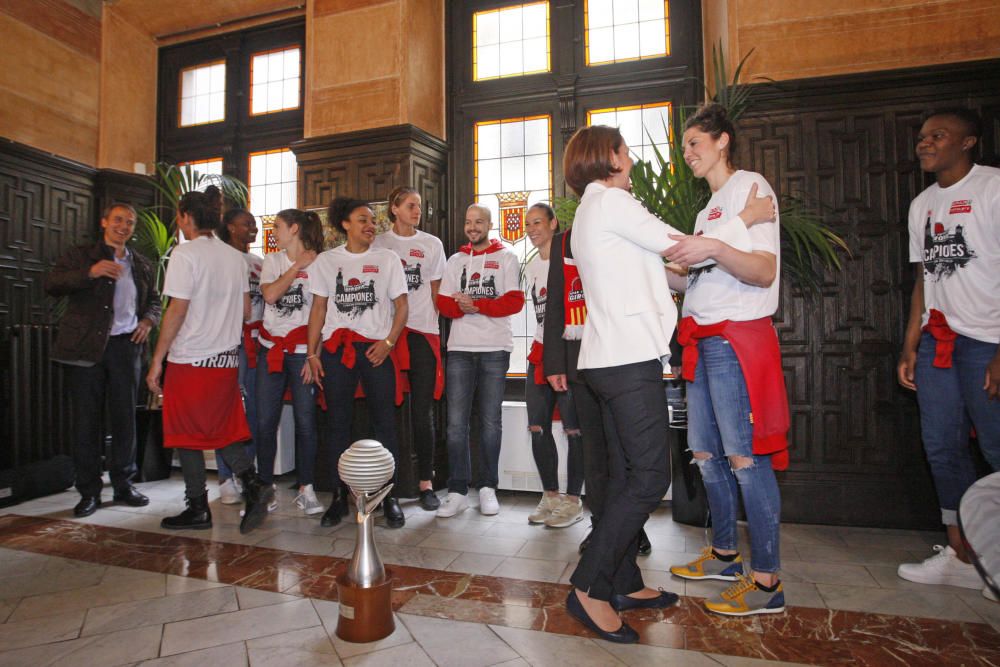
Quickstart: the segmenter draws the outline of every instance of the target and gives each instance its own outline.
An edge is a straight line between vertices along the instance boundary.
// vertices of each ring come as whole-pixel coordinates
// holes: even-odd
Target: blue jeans
[[[256,371],[257,412],[258,426],[257,454],[260,476],[267,483],[273,483],[273,472],[277,449],[277,433],[284,403],[283,399],[286,387],[290,388],[295,429],[295,456],[297,480],[300,485],[313,484],[317,446],[315,385],[302,383],[301,371],[306,362],[306,354],[284,354],[283,371],[270,373],[267,361],[268,349],[260,346]]]
[[[446,366],[447,424],[447,441],[450,476],[448,482],[449,491],[466,495],[471,481],[471,466],[469,440],[472,400],[478,386],[480,426],[480,468],[477,486],[496,488],[499,482],[499,456],[502,434],[502,405],[506,374],[509,367],[510,352],[500,350],[487,352],[456,351],[448,353]]]
[[[558,404],[563,427],[567,434],[568,447],[567,456],[567,484],[566,491],[568,495],[579,496],[584,482],[584,453],[572,390],[557,393],[548,383],[541,385],[534,383],[534,364],[528,363],[525,383],[525,400],[527,408],[529,428],[532,439],[532,453],[545,491],[558,491],[558,453],[552,431],[554,407]],[[540,427],[539,431],[530,430],[532,427]]]
[[[919,342],[915,373],[923,443],[934,482],[944,525],[957,525],[957,511],[961,497],[976,480],[976,471],[969,445],[970,425],[974,426],[983,455],[994,471],[1000,470],[1000,402],[989,400],[983,388],[986,367],[997,352],[997,344],[983,342],[960,335],[955,341],[951,368],[936,368],[932,365],[935,355],[936,340],[926,331]]]
[[[256,443],[258,439],[258,428],[256,386],[256,374],[254,369],[249,368],[248,356],[242,343],[239,348],[240,357],[238,378],[251,437],[250,441],[245,444],[252,464],[256,456]],[[221,483],[233,477],[233,472],[217,449],[216,458],[219,483]]]
[[[709,453],[708,459],[696,458],[705,484],[713,526],[713,547],[732,551],[738,548],[737,520],[739,497],[743,498],[751,539],[751,559],[753,570],[764,573],[776,573],[780,568],[779,548],[780,496],[769,456],[753,456],[753,431],[749,398],[743,373],[735,353],[726,339],[718,336],[701,339],[698,343],[699,355],[694,382],[687,383],[688,422],[688,440],[691,451]],[[733,469],[726,456],[751,457],[752,463],[748,467]]]
[[[395,392],[395,367],[390,356],[380,366],[373,366],[364,353],[371,343],[354,343],[356,355],[354,368],[349,368],[342,363],[342,349],[332,354],[323,348],[320,356],[324,373],[323,384],[329,419],[330,472],[335,491],[341,483],[337,467],[340,457],[350,444],[356,391],[359,378],[366,397],[366,406],[374,432],[374,437],[392,454],[398,465],[399,450],[396,427]],[[396,473],[389,481],[396,483]],[[398,494],[390,492],[391,497]]]

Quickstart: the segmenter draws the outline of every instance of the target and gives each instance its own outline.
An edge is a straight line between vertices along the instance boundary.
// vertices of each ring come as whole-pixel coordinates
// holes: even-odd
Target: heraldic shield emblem
[[[523,238],[525,234],[525,219],[527,208],[528,191],[501,193],[497,195],[500,205],[500,234],[503,239],[512,244]]]

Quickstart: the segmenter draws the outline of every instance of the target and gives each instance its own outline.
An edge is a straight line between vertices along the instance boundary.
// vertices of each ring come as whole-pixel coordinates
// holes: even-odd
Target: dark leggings
[[[185,494],[188,499],[197,498],[207,493],[205,460],[203,450],[179,448],[178,452],[185,483]],[[223,459],[232,471],[234,476],[238,476],[253,466],[253,460],[249,452],[249,441],[234,443],[222,448],[215,450],[216,454]]]
[[[529,362],[525,384],[525,399],[527,406],[529,429],[532,440],[532,453],[545,491],[558,491],[558,453],[552,431],[553,414],[554,408],[558,404],[563,427],[567,434],[568,443],[567,462],[567,495],[579,496],[584,482],[584,452],[572,391],[557,392],[547,383],[543,385],[534,383],[534,366]]]
[[[434,411],[434,393],[437,365],[437,360],[429,342],[425,336],[417,332],[410,332],[407,336],[410,354],[410,369],[408,373],[410,388],[410,411],[414,448],[417,456],[419,480],[432,480],[434,473],[433,465],[435,446]]]

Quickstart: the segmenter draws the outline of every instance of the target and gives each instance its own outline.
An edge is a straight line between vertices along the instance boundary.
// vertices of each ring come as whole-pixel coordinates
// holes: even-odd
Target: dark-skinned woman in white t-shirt
[[[406,280],[398,257],[391,251],[371,246],[377,232],[373,213],[367,202],[338,196],[329,206],[328,222],[347,237],[345,244],[322,253],[312,265],[310,289],[313,295],[308,328],[308,352],[305,379],[322,385],[328,410],[331,476],[335,484],[333,501],[320,522],[325,526],[336,525],[347,510],[347,490],[341,488],[337,466],[340,455],[349,447],[355,393],[360,379],[376,439],[397,458],[398,442],[395,421],[395,406],[401,399],[397,365],[390,355],[406,324],[408,312]],[[396,528],[404,526],[405,518],[394,493],[382,501],[387,527]]]

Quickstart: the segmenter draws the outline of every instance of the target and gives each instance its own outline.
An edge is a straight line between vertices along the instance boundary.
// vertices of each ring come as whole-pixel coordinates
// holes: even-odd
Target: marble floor
[[[158,520],[183,508],[183,483],[176,477],[138,486],[153,502],[143,509],[109,504],[83,521],[72,518],[75,491],[0,509],[0,665],[204,665],[223,660],[225,665],[507,665],[756,665],[761,664],[1000,665],[1000,604],[987,601],[978,590],[914,585],[895,577],[897,562],[924,559],[944,536],[936,533],[795,525],[782,526],[782,556],[788,611],[785,615],[729,620],[704,613],[698,601],[725,584],[676,580],[667,571],[670,564],[695,556],[707,539],[704,531],[672,522],[668,506],[656,512],[647,525],[654,553],[640,561],[648,584],[682,594],[681,606],[663,612],[629,612],[627,619],[641,634],[640,644],[623,647],[600,641],[566,615],[562,605],[586,524],[556,531],[527,525],[537,495],[501,493],[501,514],[488,518],[471,509],[452,519],[439,519],[406,501],[407,526],[401,530],[376,529],[380,552],[394,575],[395,634],[367,646],[343,642],[334,634],[338,613],[335,579],[354,547],[353,525],[321,529],[317,516],[306,518],[293,506],[294,492],[281,488],[279,509],[249,536],[238,534],[239,506],[222,506],[212,491],[213,531],[161,531]]]

